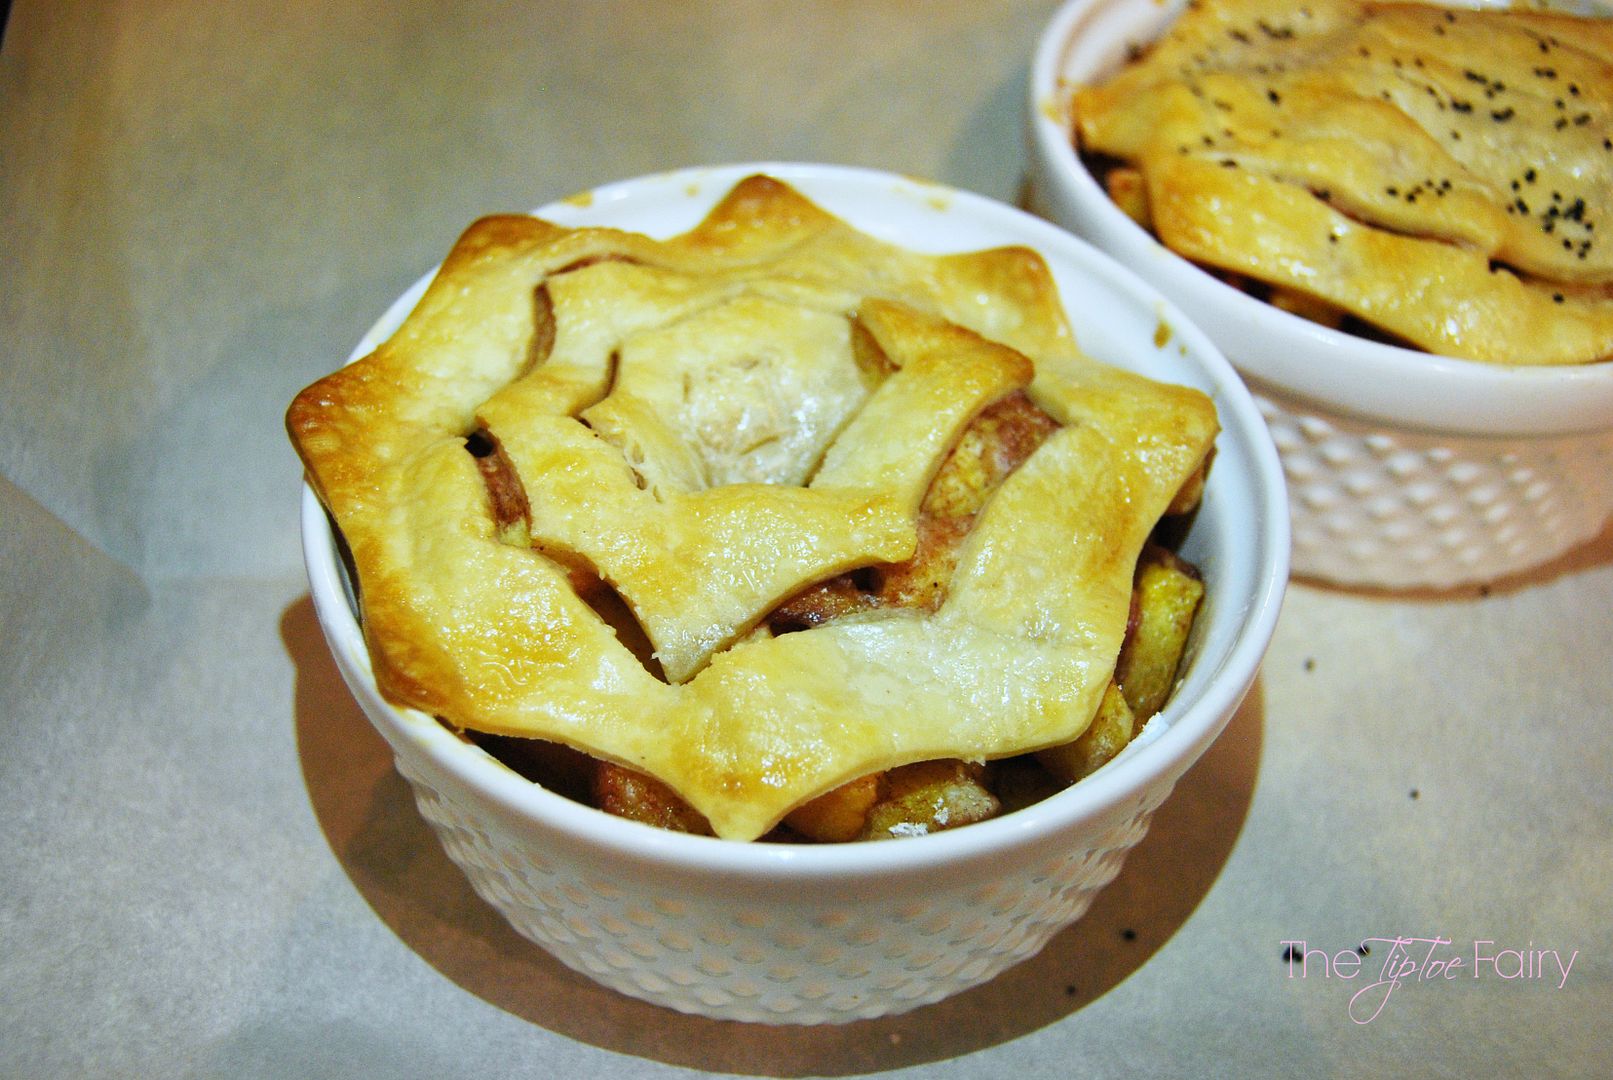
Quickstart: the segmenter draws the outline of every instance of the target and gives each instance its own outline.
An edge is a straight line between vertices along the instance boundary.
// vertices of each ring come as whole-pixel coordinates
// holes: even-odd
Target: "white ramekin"
[[[710,1017],[779,1023],[840,1022],[904,1011],[975,985],[1036,952],[1053,934],[1082,915],[1119,866],[1177,780],[1219,734],[1250,686],[1277,619],[1288,568],[1288,520],[1279,461],[1252,399],[1211,343],[1165,300],[1101,254],[1042,220],[985,198],[881,173],[820,165],[760,164],[689,170],[618,183],[545,207],[538,214],[565,225],[605,223],[664,236],[690,228],[736,181],[754,172],[770,173],[867,232],[932,252],[1022,243],[1039,251],[1052,267],[1083,347],[1100,358],[1212,393],[1224,428],[1207,492],[1182,550],[1203,570],[1207,596],[1176,697],[1121,756],[1090,778],[1028,809],[957,830],[896,841],[817,846],[741,843],[667,832],[595,811],[531,784],[426,715],[387,704],[376,689],[329,519],[306,486],[302,502],[305,553],[316,610],[340,669],[359,704],[391,746],[425,816],[478,892],[526,936],[578,971],[631,996]],[[364,354],[394,329],[426,285],[424,279],[393,306],[353,353]],[[1172,328],[1169,342],[1155,344],[1162,321]]]
[[[1131,49],[1159,35],[1187,0],[1072,0],[1057,11],[1038,42],[1030,79],[1030,184],[1032,208],[1108,252],[1179,305],[1213,339],[1245,378],[1269,424],[1286,468],[1293,518],[1294,573],[1355,587],[1442,588],[1503,578],[1544,563],[1597,534],[1613,511],[1613,362],[1554,368],[1511,367],[1444,357],[1376,343],[1318,325],[1252,298],[1172,253],[1116,206],[1079,158],[1073,143],[1072,89],[1116,70]]]

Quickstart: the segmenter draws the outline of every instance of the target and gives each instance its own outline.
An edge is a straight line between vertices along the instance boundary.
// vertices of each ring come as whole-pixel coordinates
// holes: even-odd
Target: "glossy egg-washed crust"
[[[1613,355],[1613,21],[1522,11],[1477,11],[1350,0],[1195,0],[1163,36],[1105,83],[1078,89],[1072,104],[1081,150],[1131,163],[1142,171],[1150,225],[1165,245],[1194,261],[1318,297],[1424,350],[1464,358],[1522,365],[1582,363]]]
[[[1088,359],[1077,348],[1046,264],[1022,247],[934,257],[887,246],[853,229],[774,179],[743,180],[694,230],[663,241],[605,228],[568,229],[528,216],[487,217],[465,232],[404,324],[370,355],[305,389],[286,419],[311,481],[351,548],[374,675],[385,697],[474,730],[552,740],[661,778],[728,839],[755,839],[807,799],[865,773],[932,758],[990,759],[1069,742],[1087,726],[1108,683],[1126,627],[1136,556],[1159,516],[1205,458],[1218,429],[1212,404],[1200,391],[1159,384]],[[942,458],[971,418],[1021,389],[1061,424],[981,510],[939,609],[867,611],[807,631],[771,636],[762,621],[783,599],[852,568],[900,561],[914,554],[918,506]],[[596,574],[626,602],[655,651],[641,658],[574,586]],[[467,443],[512,470],[526,499],[492,498]]]

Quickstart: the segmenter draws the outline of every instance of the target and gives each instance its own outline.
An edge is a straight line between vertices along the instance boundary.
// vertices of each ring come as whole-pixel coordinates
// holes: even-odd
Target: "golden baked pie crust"
[[[663,241],[603,228],[566,229],[531,217],[489,217],[468,229],[400,329],[370,355],[307,388],[290,406],[287,429],[353,554],[372,669],[385,697],[476,730],[554,740],[661,778],[729,839],[761,837],[792,808],[849,779],[909,762],[945,757],[982,760],[1069,742],[1086,727],[1108,682],[1126,625],[1136,555],[1173,495],[1204,460],[1217,431],[1213,406],[1201,392],[1154,382],[1087,359],[1076,346],[1046,265],[1024,248],[931,257],[894,248],[854,230],[774,179],[744,180],[692,231]],[[778,637],[755,629],[783,599],[850,568],[903,560],[914,552],[917,507],[941,459],[974,415],[1021,388],[1063,425],[1004,482],[976,519],[939,611],[875,611]],[[577,565],[597,571],[636,614],[668,677],[658,678],[572,585]],[[527,533],[499,526],[467,439],[481,431],[514,470],[528,498]],[[775,383],[747,378],[761,363],[808,398],[841,401],[804,421],[808,437],[772,436]],[[875,346],[892,372],[872,377],[858,354]],[[713,343],[691,357],[690,340]]]
[[[1520,11],[1477,11],[1353,0],[1202,0],[1188,8],[1163,38],[1109,81],[1077,90],[1073,106],[1081,149],[1132,163],[1143,172],[1151,227],[1166,246],[1196,261],[1319,298],[1429,352],[1513,364],[1580,364],[1613,355],[1613,21]]]

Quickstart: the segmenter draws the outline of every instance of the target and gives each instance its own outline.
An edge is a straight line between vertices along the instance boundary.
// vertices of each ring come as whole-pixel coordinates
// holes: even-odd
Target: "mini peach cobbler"
[[[1174,251],[1263,300],[1328,325],[1437,354],[1517,365],[1575,364],[1613,358],[1613,21],[1527,10],[1464,10],[1424,4],[1329,0],[1192,0],[1162,38],[1142,48],[1109,81],[1079,88],[1072,99],[1078,150],[1116,204]]]
[[[1117,754],[1170,693],[1203,587],[1164,542],[1197,502],[1218,422],[1208,397],[1097,363],[1078,350],[1047,265],[1025,248],[926,256],[867,237],[772,178],[742,181],[692,231],[663,240],[605,228],[564,228],[530,216],[487,217],[467,230],[398,332],[368,356],[303,390],[288,411],[288,430],[348,550],[375,679],[389,701],[433,715],[526,777],[610,813],[721,838],[836,841],[922,833],[992,817],[1078,780]]]

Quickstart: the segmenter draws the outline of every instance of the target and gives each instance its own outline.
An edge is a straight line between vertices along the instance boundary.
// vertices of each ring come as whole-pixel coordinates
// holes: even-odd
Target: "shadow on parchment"
[[[842,1025],[769,1027],[691,1017],[619,995],[572,971],[512,930],[499,914],[478,897],[415,809],[409,788],[393,769],[390,751],[349,694],[327,649],[310,600],[306,595],[283,613],[280,632],[296,669],[295,724],[299,757],[313,810],[339,862],[365,900],[403,942],[445,977],[494,1006],[569,1038],[617,1052],[693,1069],[766,1076],[855,1075],[954,1058],[1020,1037],[1077,1012],[1127,979],[1170,940],[1207,894],[1234,848],[1253,797],[1263,741],[1263,703],[1259,680],[1221,737],[1180,782],[1123,868],[1081,921],[1056,936],[1042,952],[984,985],[905,1015]]]

